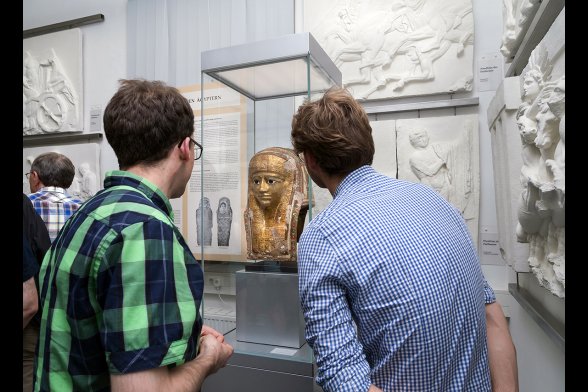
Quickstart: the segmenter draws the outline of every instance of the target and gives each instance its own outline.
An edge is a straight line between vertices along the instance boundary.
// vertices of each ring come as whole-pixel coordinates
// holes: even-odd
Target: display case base
[[[299,302],[298,287],[298,273],[270,272],[260,272],[241,270],[236,272],[236,321],[237,325],[236,337],[238,341],[287,347],[298,348],[305,344],[304,331],[305,325]]]
[[[234,352],[226,366],[213,375],[207,377],[202,387],[202,392],[220,392],[229,391],[252,392],[322,392],[321,388],[314,382],[315,370],[312,351],[306,343],[300,349],[289,349],[268,345],[240,342],[236,340],[235,330],[225,336],[225,341],[234,347]]]

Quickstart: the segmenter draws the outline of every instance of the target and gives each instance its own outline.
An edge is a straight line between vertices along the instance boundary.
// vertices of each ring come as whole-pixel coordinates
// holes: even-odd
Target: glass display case
[[[290,139],[292,117],[304,99],[316,99],[332,86],[341,84],[341,73],[309,32],[283,36],[263,41],[201,52],[201,90],[193,98],[200,101],[199,123],[196,118],[196,139],[204,146],[202,158],[196,163],[190,183],[188,204],[194,207],[187,238],[193,250],[199,249],[205,273],[204,319],[206,323],[222,331],[234,345],[235,353],[225,372],[236,361],[235,367],[243,368],[248,361],[258,370],[261,365],[252,363],[262,360],[268,372],[280,371],[285,364],[301,366],[298,376],[313,381],[312,352],[304,341],[304,322],[298,301],[296,253],[281,252],[289,257],[281,257],[271,249],[267,252],[256,253],[252,242],[258,241],[260,234],[251,228],[255,225],[255,214],[248,210],[249,165],[253,157],[266,150],[272,153],[272,159],[283,154],[287,159],[303,161],[292,151]],[[305,169],[295,182],[304,186],[305,203],[312,205],[312,182]],[[312,207],[306,212],[304,206],[295,232],[299,233],[312,217]],[[290,245],[295,245],[297,238],[289,236]],[[287,166],[278,158],[273,164]],[[208,384],[220,381],[213,377]],[[274,181],[270,178],[259,181]]]

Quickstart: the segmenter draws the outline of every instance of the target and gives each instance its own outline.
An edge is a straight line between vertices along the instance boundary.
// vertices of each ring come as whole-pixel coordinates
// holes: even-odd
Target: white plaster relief
[[[84,144],[59,145],[36,147],[27,147],[23,149],[23,193],[30,194],[29,183],[24,174],[30,171],[31,165],[33,161],[38,155],[48,152],[58,152],[68,157],[77,169],[71,186],[67,190],[69,194],[75,196],[84,201],[92,196],[102,188],[102,180],[100,174],[99,145],[95,143],[86,143]]]
[[[500,49],[504,57],[508,59],[512,58],[516,53],[540,4],[541,0],[503,0],[503,30],[502,45]]]
[[[381,0],[346,1],[310,0],[304,2],[304,31],[310,31],[341,70],[343,75],[343,84],[359,99],[378,99],[462,91],[471,91],[473,76],[473,22],[471,0],[449,0],[441,2],[436,0],[401,0],[393,2]]]
[[[462,115],[464,116],[438,117],[404,120],[396,120],[396,126],[397,132],[398,178],[425,184],[433,188],[460,211],[467,225],[473,241],[477,247],[478,233],[479,205],[479,165],[478,120],[477,115]]]
[[[532,52],[528,65],[523,72],[522,102],[517,113],[517,120],[521,134],[522,146],[522,156],[521,181],[522,189],[518,210],[517,241],[529,244],[529,264],[540,284],[559,297],[565,297],[565,72],[556,78],[552,73],[555,62],[542,42]]]
[[[78,165],[76,165],[77,171],[76,175],[72,184],[73,192],[75,194],[82,200],[84,201],[90,198],[98,191],[99,187],[98,180],[96,174],[92,171],[89,162],[83,162]]]
[[[504,79],[488,108],[488,122],[491,138],[495,196],[500,252],[503,259],[517,272],[530,272],[528,261],[529,250],[527,245],[517,242],[515,231],[518,222],[517,213],[522,187],[520,179],[522,163],[522,152],[521,137],[516,119],[517,110],[521,103],[520,84],[519,76]]]
[[[31,38],[23,39],[23,136],[42,134],[68,132],[78,132],[82,130],[82,83],[81,32],[78,28]]]

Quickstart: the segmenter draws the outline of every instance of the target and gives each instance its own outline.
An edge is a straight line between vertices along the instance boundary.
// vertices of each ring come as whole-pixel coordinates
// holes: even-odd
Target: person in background
[[[46,252],[49,248],[51,244],[48,231],[42,219],[37,213],[27,195],[23,193],[23,237],[27,242],[23,247],[27,249],[23,252],[23,260],[27,259],[24,255],[30,252],[35,262],[34,271],[28,281],[23,283],[23,392],[28,392],[32,391],[33,379],[33,367],[35,356],[35,349],[39,335],[40,317],[40,311],[32,312],[33,308],[38,309],[39,300],[38,295],[39,289],[37,273]],[[32,317],[29,321],[25,323],[25,312]]]
[[[75,167],[69,158],[62,154],[55,152],[47,152],[36,157],[31,166],[31,170],[27,175],[30,187],[32,193],[29,197],[33,204],[37,213],[41,216],[47,227],[51,241],[54,241],[59,231],[63,226],[65,222],[82,204],[81,200],[70,195],[66,191],[71,185],[75,175]]]
[[[31,341],[33,336],[25,331],[39,308],[39,295],[37,292],[37,286],[35,286],[35,277],[39,270],[39,266],[31,248],[30,242],[23,232],[22,243],[22,318],[23,346],[22,388],[23,392],[30,392],[33,387],[33,364],[34,356],[29,355],[32,348],[32,354],[35,354],[35,345],[25,344]],[[25,343],[25,335],[29,336]]]
[[[457,210],[429,186],[387,177],[376,172],[371,166],[375,149],[369,120],[363,108],[346,90],[334,87],[327,91],[321,99],[301,104],[292,121],[291,139],[296,153],[302,153],[310,176],[319,187],[328,189],[333,197],[332,202],[308,224],[301,236],[298,247],[299,293],[306,324],[305,336],[315,355],[318,370],[316,382],[327,392],[332,391],[490,391],[495,383],[516,391],[516,353],[502,314],[493,292],[483,277],[477,253],[464,221]]]
[[[106,138],[117,157],[120,170],[108,171],[105,176],[104,188],[89,199],[66,222],[43,261],[40,272],[42,321],[35,370],[34,391],[99,390],[128,391],[198,391],[206,377],[225,365],[234,350],[219,332],[202,324],[200,310],[203,293],[203,271],[176,225],[170,199],[181,197],[191,176],[195,160],[201,157],[202,147],[192,137],[194,130],[194,116],[188,101],[178,90],[159,81],[122,80],[120,87],[105,108],[103,120]]]

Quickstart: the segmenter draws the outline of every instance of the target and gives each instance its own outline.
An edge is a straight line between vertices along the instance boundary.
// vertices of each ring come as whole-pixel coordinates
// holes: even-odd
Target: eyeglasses
[[[33,171],[25,173],[26,178],[28,179],[30,175],[32,172]]]
[[[196,160],[200,159],[204,147],[191,137],[189,137],[190,141],[194,143],[195,144],[194,151],[194,160]],[[180,147],[183,141],[182,139],[178,145],[178,147]]]

